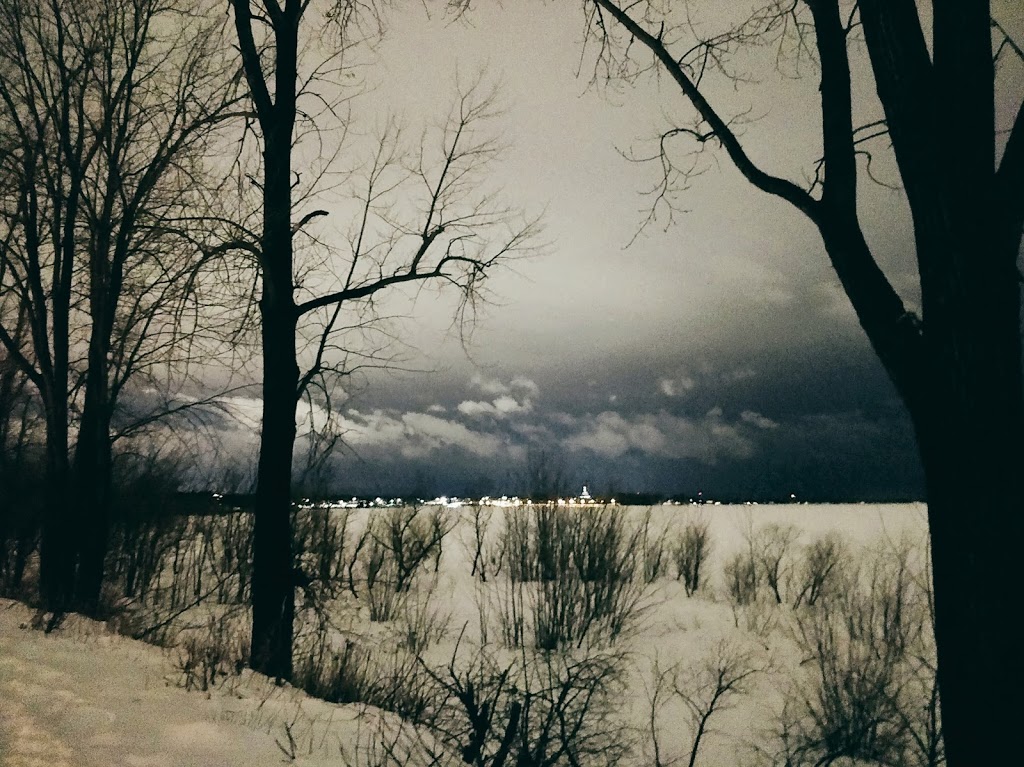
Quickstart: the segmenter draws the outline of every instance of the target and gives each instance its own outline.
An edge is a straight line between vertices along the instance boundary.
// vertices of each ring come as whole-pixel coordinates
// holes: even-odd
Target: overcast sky
[[[575,488],[585,482],[599,492],[649,490],[734,497],[767,496],[861,499],[908,497],[921,493],[921,478],[908,419],[847,304],[814,229],[793,209],[750,188],[722,155],[708,153],[700,174],[676,199],[684,210],[667,229],[664,217],[635,237],[649,201],[642,193],[658,180],[657,167],[625,161],[621,153],[648,148],[644,141],[692,112],[667,82],[611,90],[589,87],[586,67],[579,77],[583,25],[578,2],[480,4],[465,23],[426,18],[420,7],[395,17],[367,78],[375,87],[353,104],[364,116],[394,111],[408,123],[443,114],[456,84],[482,70],[500,85],[505,111],[498,127],[510,146],[494,176],[508,199],[529,212],[544,211],[544,252],[491,279],[496,302],[482,313],[466,352],[450,329],[453,297],[429,293],[388,307],[411,317],[396,326],[407,344],[405,365],[429,372],[371,374],[341,408],[346,444],[331,466],[335,489],[354,492],[483,493],[516,489],[529,451],[547,451]],[[768,170],[800,182],[811,172],[819,151],[816,72],[809,66],[779,74],[767,56],[741,62],[761,83],[740,89],[718,82],[708,91],[723,110],[757,117],[739,130],[750,154]],[[907,208],[900,192],[863,182],[862,220],[871,246],[908,305],[917,308],[916,276]],[[870,80],[862,77],[854,92],[860,116],[877,116]],[[896,181],[882,142],[875,170],[885,180]],[[1016,66],[1003,86],[1018,96],[1024,91],[1024,79]],[[1020,13],[1003,13],[1005,26],[1021,31]],[[711,24],[732,2],[709,3]],[[858,51],[854,75],[864,75],[866,54]],[[238,400],[238,410],[254,413],[255,403]],[[1002,104],[1005,120],[1018,105]],[[995,3],[997,13],[1014,3]]]

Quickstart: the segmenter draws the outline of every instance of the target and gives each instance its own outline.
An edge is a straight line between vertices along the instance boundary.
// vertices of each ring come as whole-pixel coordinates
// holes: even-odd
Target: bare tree
[[[653,684],[648,690],[649,715],[648,728],[656,767],[669,767],[681,761],[683,755],[667,758],[660,741],[661,736],[658,717],[661,708],[668,700],[678,700],[684,705],[691,728],[691,744],[687,763],[688,767],[695,767],[701,745],[713,731],[711,724],[716,715],[735,706],[735,698],[749,693],[754,677],[767,669],[753,654],[723,640],[716,644],[709,654],[700,663],[684,669],[674,667],[662,671],[655,662]]]
[[[218,54],[218,23],[157,0],[108,0],[101,21],[110,34],[95,74],[100,93],[108,94],[109,123],[84,193],[84,222],[88,229],[88,306],[91,320],[81,417],[74,459],[76,495],[90,512],[84,515],[79,537],[79,602],[87,611],[96,605],[102,578],[107,535],[114,431],[112,423],[119,397],[131,380],[200,363],[199,327],[180,313],[195,297],[196,282],[189,279],[202,255],[180,232],[175,223],[202,204],[201,191],[209,182],[203,161],[216,139],[215,129],[233,117],[237,81],[228,60]],[[157,30],[165,23],[176,30],[169,34]],[[114,42],[123,38],[123,49]]]
[[[697,112],[692,123],[676,125],[663,135],[654,159],[666,173],[657,193],[663,202],[686,171],[673,161],[672,142],[689,138],[699,150],[719,147],[750,184],[800,210],[818,229],[830,260],[866,334],[911,415],[925,474],[933,557],[940,691],[949,764],[998,763],[1015,751],[1014,719],[1009,707],[979,707],[978,701],[999,699],[1001,690],[1021,686],[1024,671],[1004,668],[1002,660],[1014,653],[1012,619],[1004,607],[1021,588],[1015,549],[1024,525],[1019,511],[1024,493],[1024,401],[1022,397],[1019,252],[1024,218],[1024,117],[1018,93],[997,90],[996,58],[1011,59],[1020,49],[997,23],[993,30],[988,2],[933,1],[930,31],[925,28],[914,0],[780,0],[764,3],[739,25],[716,34],[703,34],[686,4],[584,0],[590,38],[597,47],[596,77],[634,80],[646,73],[661,73]],[[739,83],[737,55],[741,49],[768,45],[814,62],[820,78],[822,154],[807,187],[764,169],[748,152],[731,115],[715,104],[712,82],[723,76]],[[912,216],[923,311],[921,319],[910,311],[879,265],[863,234],[858,207],[858,181],[871,172],[870,160],[880,136],[887,136]],[[884,119],[858,125],[851,95],[855,74],[865,70],[852,65],[865,49]],[[996,102],[1017,109],[1011,129],[997,131]],[[985,512],[984,523],[964,523],[964,499]],[[964,118],[950,126],[950,109]]]
[[[37,542],[39,520],[37,507],[41,488],[38,467],[38,402],[23,371],[9,357],[5,349],[0,346],[0,486],[4,490],[0,494],[0,587],[16,594],[21,590],[23,578],[28,559]],[[19,342],[26,331],[25,313],[13,322],[13,338]]]
[[[0,340],[43,395],[54,497],[44,530],[43,583],[48,608],[58,611],[74,604],[88,612],[95,610],[102,580],[109,515],[115,413],[129,382],[146,376],[148,384],[186,358],[185,364],[196,364],[196,322],[182,315],[197,283],[191,278],[201,254],[181,230],[180,221],[201,200],[200,187],[208,175],[203,161],[214,138],[213,129],[230,117],[235,98],[231,65],[216,44],[217,22],[206,21],[194,9],[154,0],[105,0],[87,5],[11,0],[3,6],[6,38],[2,97],[11,126],[12,163],[6,171],[23,198],[10,210],[3,266],[11,302],[30,318],[31,343],[19,345],[6,326],[0,328]],[[72,421],[77,425],[73,464],[68,451]],[[57,497],[73,488],[76,504]]]
[[[80,111],[76,120],[73,107],[90,103],[87,70],[94,64],[95,31],[82,24],[78,9],[34,0],[12,0],[0,4],[0,91],[4,119],[0,123],[3,134],[3,249],[0,259],[2,320],[25,316],[30,332],[18,339],[7,324],[0,325],[0,338],[9,356],[39,392],[45,424],[45,471],[47,494],[42,524],[40,581],[44,603],[56,611],[69,607],[74,588],[73,518],[67,496],[70,484],[69,419],[72,390],[71,355],[83,339],[72,331],[78,323],[79,302],[73,290],[77,252],[77,226],[87,171],[100,147],[98,138],[88,136],[85,121],[93,115]]]
[[[385,290],[400,285],[432,282],[454,286],[463,295],[462,310],[473,310],[488,271],[524,246],[533,225],[507,226],[511,214],[493,198],[478,191],[479,175],[501,147],[479,131],[495,111],[492,99],[480,86],[462,91],[446,123],[438,131],[425,133],[421,151],[403,163],[400,136],[389,126],[368,166],[358,198],[361,210],[344,267],[336,270],[334,286],[299,285],[294,239],[325,211],[312,209],[296,219],[293,152],[298,136],[297,123],[308,116],[299,103],[303,97],[329,103],[314,87],[325,70],[345,71],[342,55],[368,26],[374,35],[382,22],[376,4],[337,0],[320,10],[301,0],[231,0],[235,31],[249,93],[255,112],[254,128],[261,144],[262,231],[257,244],[247,244],[259,253],[261,289],[260,307],[263,366],[263,412],[256,498],[256,526],[254,547],[252,668],[278,678],[290,677],[295,585],[291,578],[289,518],[297,403],[314,380],[327,369],[332,333]],[[307,78],[300,71],[300,51],[310,39],[325,40],[335,34],[330,64],[319,64]],[[300,324],[319,314],[321,323],[311,368],[303,374],[299,364]]]

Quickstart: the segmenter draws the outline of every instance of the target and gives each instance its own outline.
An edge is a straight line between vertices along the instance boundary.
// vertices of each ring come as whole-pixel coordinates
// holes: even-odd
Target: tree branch
[[[249,0],[230,0],[234,12],[236,32],[238,36],[240,53],[247,82],[261,122],[270,119],[274,105],[269,92],[252,31],[252,14]],[[277,6],[272,0],[268,4],[271,11]]]
[[[725,120],[719,115],[659,38],[646,31],[623,10],[610,0],[592,0],[610,14],[655,55],[710,127],[736,166],[748,181],[760,190],[786,200],[815,222],[818,215],[818,202],[799,186],[791,181],[766,173],[752,161]]]

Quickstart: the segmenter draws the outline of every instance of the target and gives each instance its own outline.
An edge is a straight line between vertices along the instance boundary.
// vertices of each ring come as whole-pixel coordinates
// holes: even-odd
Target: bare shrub
[[[640,523],[640,540],[642,548],[642,571],[644,582],[650,584],[661,578],[668,568],[668,549],[667,545],[668,529],[667,523],[657,530],[652,528],[652,521],[653,509],[649,507],[645,512]]]
[[[529,637],[537,648],[579,647],[588,642],[611,642],[633,627],[641,614],[645,587],[637,576],[642,529],[630,529],[623,507],[611,506],[581,508],[537,504],[525,510],[507,510],[504,546],[507,555],[506,580],[499,590],[496,610],[504,643],[512,647],[522,646]]]
[[[400,648],[383,648],[346,636],[335,627],[326,613],[320,611],[312,625],[305,625],[297,634],[292,683],[314,696],[333,703],[360,703],[377,707],[411,719],[419,717],[429,703],[430,693],[426,678],[413,655]]]
[[[622,654],[590,651],[576,657],[553,653],[516,655],[509,663],[499,663],[486,654],[479,654],[466,666],[459,668],[454,655],[447,668],[428,671],[439,693],[418,724],[440,751],[431,754],[436,762],[458,761],[479,767],[502,767],[506,765],[613,765],[629,750],[629,730],[614,717],[625,688]]]
[[[406,596],[399,611],[396,629],[399,646],[415,655],[420,655],[429,647],[444,640],[448,633],[451,614],[440,607],[433,598],[434,585],[424,589],[415,589]]]
[[[215,518],[213,528],[215,564],[219,582],[218,601],[225,603],[247,604],[250,598],[252,577],[252,556],[254,536],[254,518],[252,513],[234,511],[219,515]]]
[[[500,572],[504,557],[504,550],[502,546],[495,546],[491,543],[495,507],[477,503],[468,507],[468,513],[466,520],[469,526],[471,537],[467,546],[472,557],[471,562],[471,575],[486,583],[489,577],[493,577]]]
[[[727,562],[724,569],[726,588],[730,603],[735,606],[743,606],[751,604],[757,600],[760,583],[760,573],[756,557],[750,550],[737,552]]]
[[[799,538],[799,530],[791,525],[768,524],[758,529],[753,542],[753,546],[761,573],[777,604],[781,604],[785,601],[792,569],[791,554]]]
[[[379,513],[369,520],[365,548],[361,549],[365,589],[371,620],[377,622],[390,621],[396,616],[417,575],[424,570],[432,555],[437,557],[444,537],[451,528],[445,518],[437,518],[423,513],[419,507],[397,507]]]
[[[351,509],[297,508],[293,514],[293,555],[296,567],[300,569],[309,583],[316,583],[317,587],[333,595],[341,588],[344,577],[351,513]]]
[[[764,639],[768,638],[780,624],[779,607],[773,600],[760,597],[742,605],[734,602],[730,605],[736,628],[741,628]]]
[[[177,542],[184,537],[188,524],[188,519],[164,514],[147,514],[138,509],[124,510],[113,522],[108,544],[108,550],[105,569],[105,580],[116,587],[124,597],[136,599],[143,603],[150,603],[156,598],[161,576],[168,563]]]
[[[534,507],[507,507],[504,511],[504,528],[502,532],[500,547],[507,562],[508,577],[514,582],[532,581],[538,579],[537,564],[537,554],[533,542],[536,536],[531,533],[531,521],[534,513]]]
[[[435,552],[440,549],[444,535],[450,530],[443,518],[423,514],[420,507],[396,507],[374,518],[371,523],[371,536],[386,552],[393,565],[394,586],[397,591],[407,591],[416,573]]]
[[[434,574],[439,572],[444,548],[443,544],[444,540],[457,525],[457,518],[450,513],[446,508],[439,506],[432,506],[427,515],[427,522],[430,535],[429,547],[433,554]]]
[[[811,662],[812,674],[791,694],[778,734],[787,758],[794,765],[828,763],[841,757],[887,764],[938,764],[941,760],[941,732],[934,672],[934,652],[927,591],[922,591],[911,567],[908,548],[902,546],[873,556],[846,580],[844,589],[796,613],[798,643]]]
[[[702,744],[712,732],[711,723],[717,714],[734,706],[736,697],[748,694],[753,678],[767,669],[751,652],[723,639],[701,662],[688,667],[660,670],[655,662],[653,683],[648,689],[648,702],[649,706],[648,729],[655,767],[665,767],[680,762],[684,756],[666,756],[660,743],[661,731],[659,716],[666,702],[673,699],[682,703],[691,727],[691,744],[688,756],[688,767],[694,767]]]
[[[691,596],[698,591],[702,583],[702,572],[711,550],[711,542],[708,522],[702,518],[687,522],[677,539],[675,543],[673,552],[677,571],[677,578],[682,580],[687,596]]]
[[[311,695],[333,703],[355,703],[364,702],[373,697],[372,690],[377,680],[377,675],[370,650],[360,642],[345,638],[339,648],[329,648],[323,643],[314,651],[302,653],[296,660],[293,676],[293,683]]]
[[[505,646],[513,648],[524,647],[527,641],[527,619],[532,601],[531,597],[527,592],[528,586],[522,580],[514,580],[510,577],[504,580],[503,591],[498,594],[497,599],[496,613],[498,617],[501,639]]]
[[[644,587],[635,579],[639,531],[629,532],[623,507],[607,506],[598,509],[577,509],[549,507],[544,510],[544,518],[548,520],[547,559],[551,577],[544,577],[544,564],[541,565],[541,579],[533,593],[532,614],[532,629],[535,646],[545,649],[573,646],[580,647],[587,641],[613,641],[635,624],[640,614]]]
[[[238,675],[247,666],[249,649],[245,633],[236,622],[234,613],[226,613],[220,616],[210,616],[202,630],[187,632],[177,649],[177,667],[182,676],[180,684],[187,690],[207,691],[216,684],[219,679],[232,675]]]
[[[848,549],[844,541],[835,533],[830,533],[817,539],[805,547],[803,561],[797,576],[794,608],[802,605],[813,606],[821,600],[829,598],[838,592],[845,578],[849,557]]]
[[[398,589],[394,561],[388,555],[388,549],[377,537],[371,536],[365,550],[364,571],[365,596],[369,610],[370,620],[374,622],[390,621],[395,617],[405,594]]]

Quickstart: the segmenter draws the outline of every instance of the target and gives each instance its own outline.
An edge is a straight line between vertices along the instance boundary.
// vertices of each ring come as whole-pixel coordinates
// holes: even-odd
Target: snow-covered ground
[[[329,704],[246,671],[225,677],[206,692],[184,690],[180,648],[163,649],[114,634],[104,625],[72,616],[50,636],[31,628],[32,611],[18,603],[0,599],[0,766],[46,765],[84,767],[180,765],[358,764],[373,761],[357,748],[373,737],[379,715],[362,707]],[[854,547],[872,549],[909,539],[922,554],[927,531],[923,504],[902,505],[658,507],[651,516],[651,530],[676,530],[695,514],[709,522],[713,548],[707,571],[712,583],[700,594],[688,598],[672,570],[645,590],[640,628],[617,643],[627,667],[625,693],[616,701],[614,714],[630,737],[631,763],[653,764],[650,723],[656,675],[674,669],[698,688],[706,662],[725,651],[739,657],[756,672],[714,720],[696,762],[701,765],[754,764],[772,732],[788,686],[804,672],[797,647],[784,629],[786,609],[769,605],[738,614],[726,598],[722,569],[729,557],[745,546],[747,533],[768,524],[795,525],[804,543],[835,530]],[[441,570],[428,595],[449,626],[423,656],[442,665],[451,655],[460,636],[477,653],[480,621],[480,584],[470,575],[471,537],[464,521],[446,540]],[[665,689],[654,718],[662,764],[687,756],[693,733],[684,703]],[[346,618],[347,631],[371,631],[379,645],[391,636],[358,610]]]

